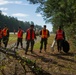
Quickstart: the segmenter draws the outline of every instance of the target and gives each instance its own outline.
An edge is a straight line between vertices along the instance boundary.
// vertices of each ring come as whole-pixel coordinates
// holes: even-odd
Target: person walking
[[[40,53],[41,53],[43,46],[44,43],[44,51],[46,51],[47,43],[48,38],[50,35],[49,34],[49,30],[46,29],[46,25],[44,25],[44,27],[40,32],[41,39],[40,44],[41,42],[40,49]]]
[[[2,30],[0,26],[0,47],[1,47],[2,35]]]
[[[5,26],[2,31],[3,41],[4,47],[6,48],[8,44],[9,38],[9,30],[7,26]]]
[[[61,27],[62,26],[59,26],[57,31],[56,32],[55,40],[57,41],[57,46],[58,52],[61,52],[63,40],[65,40],[65,34]]]
[[[21,45],[21,48],[23,48],[23,42],[22,44],[23,36],[23,29],[22,31],[21,27],[18,28],[17,39],[17,44],[16,48],[18,48],[20,42]]]
[[[29,45],[31,46],[31,53],[33,53],[33,47],[34,47],[34,39],[36,39],[35,31],[34,31],[34,25],[30,25],[30,28],[29,29],[27,29],[27,31],[26,31],[26,38],[25,39],[26,39],[26,49],[25,49],[26,51],[25,52],[26,55],[28,51]],[[30,44],[31,44],[31,45]]]

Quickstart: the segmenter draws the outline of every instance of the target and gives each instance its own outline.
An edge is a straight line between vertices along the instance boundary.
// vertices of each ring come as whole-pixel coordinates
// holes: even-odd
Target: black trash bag
[[[70,46],[68,42],[69,41],[63,40],[62,44],[63,50],[65,53],[68,53],[69,49],[70,51]]]

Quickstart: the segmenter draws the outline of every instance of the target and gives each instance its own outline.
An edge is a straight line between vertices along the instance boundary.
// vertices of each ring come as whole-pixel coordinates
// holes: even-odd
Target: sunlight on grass
[[[9,39],[8,45],[9,44],[11,44],[17,41],[17,34],[10,34]],[[25,40],[25,36],[27,35],[23,34],[23,40]]]
[[[36,43],[35,42],[34,49],[37,49],[37,51],[40,47],[40,41]]]
[[[15,37],[9,37],[9,41],[13,41],[18,39]]]
[[[51,34],[49,38],[48,37],[48,41],[47,48],[48,46],[47,50],[50,52],[45,53],[41,53],[41,55],[44,55],[42,57],[50,59],[52,59],[52,62],[49,63],[48,61],[47,63],[49,64],[47,65],[48,67],[45,66],[46,62],[44,65],[43,67],[43,64],[41,66],[47,71],[51,72],[52,70],[53,74],[55,72],[66,74],[64,73],[69,73],[73,75],[72,73],[74,73],[72,72],[76,73],[75,69],[76,71],[76,48],[72,47],[74,46],[71,40],[69,40],[70,46],[71,47],[69,53],[71,54],[65,54],[62,50],[62,53],[58,53],[57,46],[57,45],[56,43],[54,50],[54,54],[50,49],[50,47],[52,43],[55,38],[55,34]],[[11,34],[9,38],[10,42],[9,40],[10,44],[11,44],[17,41],[17,35]],[[38,38],[35,43],[34,46],[34,50],[39,50],[40,48],[40,38]],[[25,56],[24,53],[25,52],[23,49],[18,51],[20,53],[17,53],[21,56]],[[42,61],[46,61],[41,58],[39,58],[35,60],[38,60],[36,62],[41,64],[41,63],[45,63]],[[23,39],[25,40],[25,35],[24,33]],[[30,51],[30,46],[29,49]],[[32,58],[31,56],[30,59]],[[30,55],[32,55],[31,53]]]
[[[52,33],[48,39],[48,44],[46,45],[51,45],[54,39],[55,35],[53,34]],[[38,49],[36,50],[40,49],[40,39],[36,44],[35,42],[34,49]]]
[[[52,44],[53,41],[55,37],[54,33],[53,35],[52,33],[48,39],[48,44]]]

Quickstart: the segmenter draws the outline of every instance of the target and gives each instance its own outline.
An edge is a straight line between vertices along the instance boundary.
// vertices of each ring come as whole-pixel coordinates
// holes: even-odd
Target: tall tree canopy
[[[51,22],[53,26],[53,31],[55,32],[59,25],[60,26],[61,25],[64,29],[66,33],[66,35],[73,39],[74,42],[76,42],[75,40],[76,38],[76,0],[27,0],[34,4],[40,4],[40,5],[37,9],[37,11],[41,13],[42,14],[44,19],[45,19],[46,22]],[[72,35],[74,36],[71,36]]]
[[[32,22],[29,22],[25,21],[25,22],[17,20],[17,18],[12,17],[8,16],[10,17],[7,16],[4,16],[2,13],[2,11],[0,11],[0,27],[3,28],[6,23],[7,28],[8,27],[10,31],[11,32],[15,31],[13,30],[18,31],[18,27],[21,26],[21,28],[25,31],[29,28],[31,24],[35,25],[35,30],[36,28],[41,29],[42,29],[42,27],[38,25],[33,24],[35,23],[31,21]]]

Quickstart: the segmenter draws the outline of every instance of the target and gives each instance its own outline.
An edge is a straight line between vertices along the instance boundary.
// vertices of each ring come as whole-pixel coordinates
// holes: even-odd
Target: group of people
[[[29,29],[27,29],[26,34],[26,38],[25,36],[26,43],[25,54],[27,54],[29,48],[29,44],[31,47],[31,51],[30,49],[31,53],[33,53],[34,41],[36,39],[37,39],[34,29],[34,25],[31,25]],[[47,43],[48,38],[50,35],[49,31],[50,30],[46,29],[46,25],[44,25],[43,29],[39,32],[40,38],[41,36],[40,47],[40,51],[39,51],[41,54],[43,47],[44,44],[44,50],[46,53]],[[58,52],[60,52],[62,48],[62,41],[65,40],[65,34],[63,30],[62,31],[61,26],[59,26],[58,31],[57,29],[55,39],[57,42],[57,46]],[[19,27],[18,35],[17,46],[16,48],[18,48],[19,43],[21,43],[21,48],[23,48],[22,40],[23,34],[23,32],[21,28]]]
[[[27,54],[29,48],[29,44],[31,46],[31,50],[30,50],[32,54],[33,52],[34,42],[35,44],[34,40],[37,39],[34,29],[34,25],[30,25],[30,29],[29,27],[26,31],[26,38],[25,36],[26,43],[25,54]],[[49,32],[46,28],[46,25],[44,25],[44,27],[40,32],[41,40],[40,53],[41,53],[43,46],[44,43],[44,49],[46,52],[47,40],[50,35]],[[21,44],[21,48],[23,48],[22,37],[23,39],[23,29],[22,31],[21,27],[19,27],[18,33],[17,36],[18,34],[17,44],[16,48],[18,48],[19,42]]]
[[[25,36],[26,43],[25,54],[27,54],[29,47],[30,44],[31,48],[30,47],[31,51],[30,49],[31,53],[33,53],[34,42],[35,44],[34,40],[37,39],[34,29],[34,25],[30,25],[30,29],[29,27],[26,31],[26,38]],[[40,44],[40,51],[39,51],[41,54],[43,47],[44,44],[44,50],[46,53],[47,46],[47,42],[48,38],[50,35],[49,31],[50,30],[46,29],[46,25],[45,24],[42,30],[41,30],[39,34],[40,34],[41,39]],[[62,31],[61,26],[59,26],[59,28],[56,33],[55,39],[57,42],[57,48],[59,52],[61,51],[62,43],[63,40],[65,40],[65,34],[63,30]],[[0,27],[0,47],[1,45],[1,41],[3,38],[4,47],[6,48],[8,43],[9,37],[9,31],[7,27],[5,26],[2,30]],[[21,48],[23,48],[23,31],[21,27],[18,28],[17,37],[17,43],[16,48],[18,48],[20,42]]]

